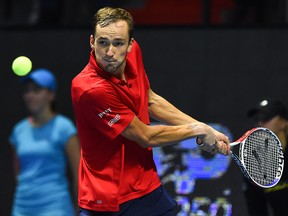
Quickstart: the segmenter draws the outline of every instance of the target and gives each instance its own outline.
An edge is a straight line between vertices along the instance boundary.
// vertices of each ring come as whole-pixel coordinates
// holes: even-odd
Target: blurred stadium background
[[[288,79],[288,46],[287,11],[288,5],[286,0],[122,0],[85,0],[81,1],[71,0],[0,0],[0,84],[1,88],[0,131],[0,216],[10,216],[14,185],[11,152],[8,142],[8,137],[14,124],[27,114],[22,105],[19,77],[12,73],[11,66],[13,60],[20,55],[27,55],[33,61],[33,69],[43,67],[51,70],[57,75],[59,86],[57,102],[59,112],[73,118],[73,113],[70,97],[70,86],[72,78],[87,64],[90,50],[89,43],[91,18],[97,9],[106,6],[124,7],[135,17],[135,39],[140,43],[147,72],[153,89],[165,97],[185,112],[222,130],[235,140],[252,125],[246,117],[247,109],[265,97],[279,98],[287,102],[288,94],[286,87]],[[243,176],[237,166],[227,157],[205,155],[195,148],[194,140],[189,140],[176,146],[155,150],[155,160],[162,180],[168,190],[180,203],[178,216],[205,215],[229,215],[242,216],[247,214],[241,186]]]

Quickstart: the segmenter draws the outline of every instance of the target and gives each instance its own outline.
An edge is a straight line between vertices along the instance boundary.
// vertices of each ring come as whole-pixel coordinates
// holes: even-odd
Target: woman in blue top
[[[66,175],[66,168],[67,160],[72,170],[75,193],[76,198],[77,178],[80,149],[76,129],[72,121],[66,117],[55,112],[54,107],[54,103],[56,87],[56,81],[54,75],[49,71],[45,69],[39,69],[33,71],[24,78],[24,89],[23,98],[28,110],[32,115],[17,123],[14,128],[10,137],[10,142],[14,148],[15,152],[15,167],[17,178],[17,185],[14,197],[12,212],[12,216],[71,216],[75,215],[75,210],[72,197],[70,193],[70,188],[68,179]]]

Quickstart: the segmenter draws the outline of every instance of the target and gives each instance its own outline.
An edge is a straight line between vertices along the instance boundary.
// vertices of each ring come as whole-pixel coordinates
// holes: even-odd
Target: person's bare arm
[[[191,138],[196,137],[200,137],[203,142],[205,147],[204,151],[212,152],[215,147],[215,142],[217,141],[216,137],[212,128],[205,124],[200,122],[182,125],[173,126],[169,125],[156,125],[150,126],[145,124],[141,121],[135,116],[130,124],[121,134],[124,137],[137,143],[144,148],[153,147],[159,147],[178,143],[180,141]],[[227,155],[227,150],[223,149],[220,153]]]
[[[205,124],[200,122],[192,117],[184,113],[169,102],[164,98],[155,93],[152,89],[149,89],[148,92],[149,99],[148,103],[149,113],[150,117],[163,123],[169,125],[179,125],[192,124],[192,123],[196,125],[199,124]],[[213,132],[216,137],[217,148],[216,150],[221,153],[228,154],[230,149],[228,137],[222,133],[214,129],[208,125],[205,126],[209,127]],[[204,146],[200,147],[204,150],[206,150],[210,151],[210,149],[209,144],[207,148],[207,146]],[[199,139],[200,140],[205,144],[205,140]],[[201,138],[201,136],[200,136],[195,135],[199,138]]]
[[[171,125],[177,125],[190,124],[198,121],[190,116],[184,113],[169,102],[165,99],[154,92],[150,89],[149,88],[148,93],[149,100],[148,103],[149,115],[154,119],[166,124]]]
[[[78,210],[78,205],[77,201],[78,197],[78,171],[80,156],[80,146],[79,142],[78,137],[79,136],[75,135],[71,137],[70,138],[65,146],[65,149],[67,156],[69,164],[69,167],[71,171],[72,175],[72,184],[74,201],[75,209],[76,213]]]

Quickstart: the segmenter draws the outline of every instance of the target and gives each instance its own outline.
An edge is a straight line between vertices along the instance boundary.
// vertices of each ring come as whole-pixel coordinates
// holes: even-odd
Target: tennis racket
[[[258,127],[252,129],[248,131],[240,138],[237,141],[230,143],[230,146],[234,146],[239,144],[239,158],[235,153],[230,150],[230,155],[238,165],[246,178],[252,183],[260,187],[265,188],[269,188],[275,186],[279,181],[282,175],[283,170],[284,166],[284,155],[280,141],[276,135],[270,130],[266,128]]]

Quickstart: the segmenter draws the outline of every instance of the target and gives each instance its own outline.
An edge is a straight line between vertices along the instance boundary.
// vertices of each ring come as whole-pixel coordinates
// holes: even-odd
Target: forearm
[[[157,126],[151,126],[150,130],[148,130],[147,138],[148,136],[149,138],[149,142],[147,142],[147,143],[149,147],[164,146],[174,144],[187,139],[198,137],[202,137],[205,133],[205,127],[198,125],[203,123],[193,123],[191,124],[182,125],[176,126],[167,126],[163,125]]]
[[[189,124],[173,126],[165,125],[154,125],[152,126],[144,124],[137,116],[135,116],[129,126],[120,134],[124,137],[130,140],[135,142],[144,148],[152,147],[161,147],[169,145],[176,144],[180,141],[196,137],[200,138],[203,143],[204,150],[211,152],[217,142],[219,145],[216,146],[220,153],[225,154],[229,154],[229,141],[227,137],[219,132],[215,133],[215,131],[209,126],[201,122],[197,122]]]
[[[80,157],[80,146],[79,142],[78,137],[77,135],[73,135],[68,141],[66,145],[65,145],[67,157],[69,162],[70,170],[71,168],[72,177],[71,181],[72,187],[73,199],[75,206],[76,210],[78,207],[78,172]]]
[[[132,121],[130,125],[122,132],[122,135],[128,139],[134,141],[140,145],[145,148],[150,147],[156,147],[169,145],[178,143],[180,141],[198,136],[203,137],[203,135],[207,133],[207,130],[210,130],[206,124],[200,122],[189,124],[173,126],[163,125],[155,125],[151,126],[143,124],[136,116]]]
[[[174,126],[164,126],[158,125],[154,126],[150,126],[150,129],[156,127],[157,130],[147,130],[148,132],[147,137],[149,137],[148,142],[143,143],[145,147],[159,147],[174,144],[186,139],[195,138],[195,137],[200,138],[201,142],[202,142],[201,149],[210,152],[216,151],[224,155],[228,155],[230,151],[229,146],[229,142],[228,137],[216,131],[208,125],[201,122],[196,122],[191,124],[186,125]]]
[[[75,178],[74,176],[73,185],[73,195],[72,193],[73,198],[73,202],[75,207],[75,211],[78,212],[78,179],[77,181],[78,177],[77,175]]]

